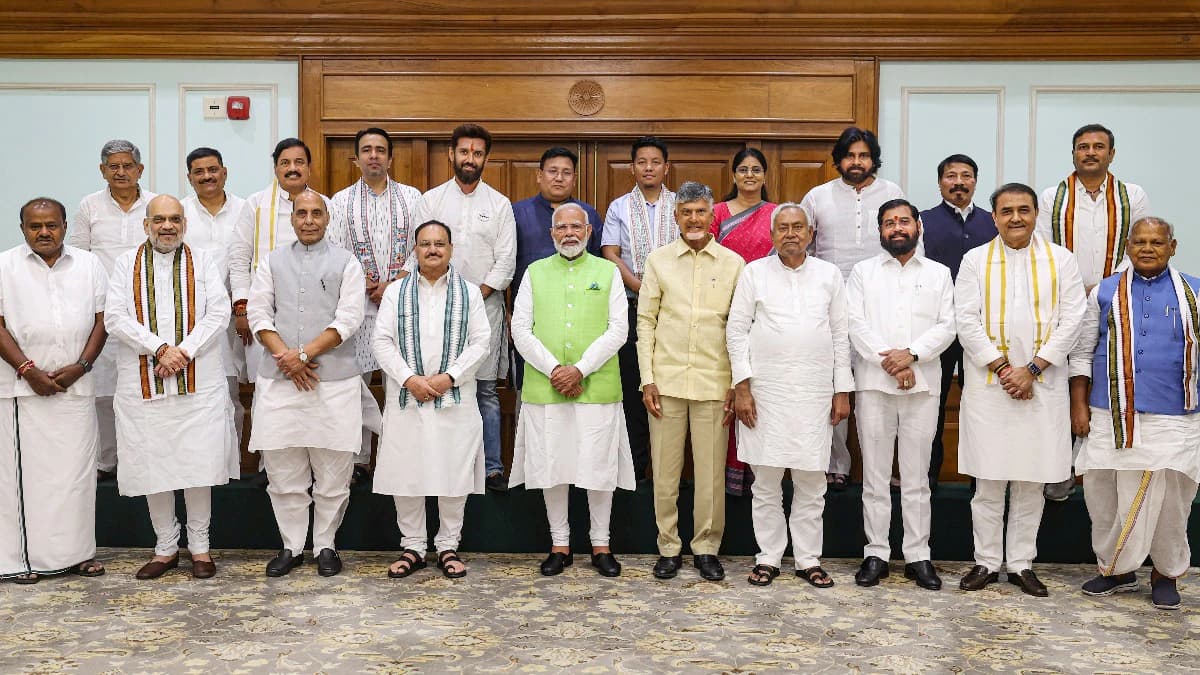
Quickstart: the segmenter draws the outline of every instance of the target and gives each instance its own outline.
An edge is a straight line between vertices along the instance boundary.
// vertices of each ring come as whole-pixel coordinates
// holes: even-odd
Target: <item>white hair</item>
[[[807,213],[799,203],[793,202],[783,202],[776,206],[772,212],[770,221],[772,230],[774,230],[775,224],[778,217],[785,209],[799,209],[805,216],[805,221],[811,226]]]
[[[106,163],[110,155],[122,153],[130,153],[135,163],[140,165],[141,161],[141,154],[139,149],[130,141],[119,139],[115,139],[109,141],[103,145],[100,155],[102,163]]]
[[[586,210],[580,204],[573,202],[565,202],[554,208],[552,215],[552,219],[551,228],[558,219],[559,212],[568,209],[577,209],[583,216],[585,224],[592,225],[590,218]]]
[[[1153,216],[1146,216],[1135,221],[1129,231],[1131,235],[1139,225],[1144,224],[1160,227],[1166,227],[1169,239],[1175,240],[1175,229],[1173,225],[1167,221],[1161,218]]]

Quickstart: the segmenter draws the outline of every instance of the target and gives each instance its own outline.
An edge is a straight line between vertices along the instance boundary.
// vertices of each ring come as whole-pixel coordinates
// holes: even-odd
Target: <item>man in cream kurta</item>
[[[117,258],[145,241],[143,222],[146,206],[156,195],[140,186],[139,181],[144,169],[139,148],[127,140],[110,140],[102,148],[100,154],[100,171],[107,184],[106,188],[84,196],[71,220],[67,244],[95,254],[108,273],[112,273]],[[109,340],[94,365],[96,406],[100,437],[100,450],[97,467],[102,474],[110,474],[115,471],[117,459],[113,398],[117,381],[116,355],[119,348],[116,341]]]
[[[1049,593],[1031,569],[1044,502],[1041,484],[1062,481],[1070,472],[1071,448],[1066,358],[1075,343],[1086,300],[1073,254],[1034,233],[1037,195],[1028,186],[1013,183],[999,187],[991,200],[999,237],[965,254],[955,286],[957,328],[964,351],[966,379],[960,411],[959,469],[977,479],[976,493],[971,503],[976,566],[959,582],[963,590],[979,590],[996,581],[1006,558],[1009,580],[1030,595],[1044,596]],[[1009,493],[1007,528],[1004,522],[1006,488]]]
[[[483,421],[488,490],[503,490],[507,487],[501,460],[500,426],[501,416],[496,381],[507,373],[507,337],[504,292],[513,278],[516,256],[516,224],[510,200],[481,179],[491,147],[491,133],[477,124],[462,124],[454,130],[448,152],[455,175],[446,182],[426,192],[424,196],[430,215],[450,228],[457,243],[452,263],[466,281],[479,287],[484,299],[492,335],[488,353],[475,376],[478,381],[476,393]]]
[[[195,193],[181,200],[188,224],[187,243],[196,250],[203,250],[215,260],[221,277],[229,289],[229,250],[246,202],[241,198],[224,190],[228,173],[219,150],[201,146],[189,153],[186,159],[187,177]],[[234,411],[233,415],[239,444],[242,436],[244,409],[240,401],[239,376],[245,382],[245,346],[253,339],[248,333],[239,337],[231,315],[230,323],[220,340],[224,370]]]
[[[476,370],[485,357],[491,333],[481,293],[450,265],[453,248],[450,229],[435,220],[416,226],[413,237],[418,272],[390,285],[383,295],[373,341],[375,356],[387,376],[387,402],[373,488],[376,493],[393,495],[403,551],[387,572],[390,578],[403,578],[424,567],[428,546],[426,496],[438,497],[439,528],[434,540],[439,567],[447,578],[464,577],[467,569],[456,553],[461,536],[467,495],[484,492],[483,424],[474,395]]]
[[[859,586],[874,586],[887,575],[891,549],[889,538],[892,509],[890,483],[893,455],[898,456],[901,480],[901,503],[904,527],[903,551],[906,576],[925,589],[939,590],[942,584],[930,560],[931,495],[927,474],[938,417],[941,374],[940,355],[955,338],[953,287],[949,268],[916,252],[922,232],[919,211],[903,198],[883,203],[878,214],[880,243],[886,251],[857,264],[851,274],[847,289],[850,335],[857,356],[853,361],[856,390],[856,417],[863,462],[863,516],[867,543],[861,568],[854,578]]]
[[[11,579],[22,584],[36,583],[42,575],[68,571],[85,576],[104,575],[104,566],[95,560],[96,459],[99,441],[95,409],[93,376],[89,374],[105,340],[103,312],[108,281],[104,267],[95,255],[64,244],[67,217],[62,203],[41,196],[21,207],[21,229],[26,242],[0,254],[0,406],[0,536],[0,579]]]
[[[211,486],[224,484],[239,475],[238,452],[219,342],[229,321],[229,303],[223,280],[212,257],[183,243],[187,224],[182,205],[173,197],[162,195],[148,203],[145,224],[146,242],[117,259],[110,282],[105,319],[110,338],[120,344],[117,391],[114,401],[118,447],[118,487],[123,496],[145,495],[157,541],[154,558],[137,573],[139,579],[155,579],[178,565],[180,526],[176,516],[174,490],[183,490],[187,514],[188,548],[192,556],[193,576],[206,579],[216,573],[209,552],[208,532],[211,516]]]
[[[752,485],[754,531],[760,550],[748,581],[753,585],[768,586],[777,575],[788,539],[788,527],[784,520],[782,486],[783,474],[790,468],[793,486],[790,526],[797,574],[816,587],[833,586],[833,581],[818,562],[822,547],[824,498],[833,427],[850,413],[849,392],[853,389],[844,282],[837,266],[806,254],[812,236],[806,214],[797,203],[784,203],[772,213],[772,236],[777,255],[750,262],[741,276],[730,307],[727,336],[735,393],[733,408],[738,418],[738,459],[751,465],[756,478]]]
[[[1083,585],[1084,594],[1095,596],[1138,590],[1137,570],[1149,555],[1152,559],[1151,586],[1153,604],[1161,609],[1177,609],[1181,604],[1176,582],[1190,567],[1187,525],[1200,476],[1200,396],[1197,391],[1198,335],[1200,326],[1195,297],[1200,288],[1200,279],[1180,273],[1168,265],[1177,247],[1173,226],[1159,218],[1145,218],[1132,225],[1129,241],[1131,268],[1103,280],[1090,294],[1080,338],[1071,358],[1072,428],[1086,439],[1077,461],[1092,526],[1092,541],[1100,574]]]
[[[811,227],[813,240],[811,253],[818,258],[836,265],[846,279],[856,264],[880,252],[875,230],[877,214],[881,205],[890,200],[905,197],[899,185],[877,176],[881,163],[881,149],[874,132],[856,127],[848,127],[842,132],[832,151],[832,158],[839,177],[811,189],[801,201]],[[845,489],[851,470],[851,458],[847,444],[849,422],[844,420],[835,427],[828,473],[832,489],[839,490]]]
[[[586,253],[592,230],[586,211],[578,204],[566,203],[553,213],[551,234],[557,253],[530,265],[515,302],[512,326],[514,344],[525,360],[525,375],[510,484],[543,489],[553,548],[539,569],[543,575],[554,576],[573,563],[568,516],[568,497],[570,484],[587,490],[591,526],[592,564],[602,576],[619,576],[621,568],[609,546],[609,517],[615,488],[634,489],[634,472],[622,407],[621,379],[616,355],[628,335],[625,294],[619,271],[613,263]]]
[[[368,128],[357,132],[355,143],[356,162],[362,175],[358,181],[333,196],[331,203],[331,225],[327,234],[330,244],[350,251],[362,265],[365,278],[365,313],[363,323],[354,340],[356,358],[366,383],[380,367],[372,351],[375,321],[384,291],[391,283],[408,274],[405,267],[411,252],[411,238],[417,226],[429,219],[422,195],[417,189],[394,181],[389,176],[392,160],[392,139],[384,129]],[[377,403],[368,390],[363,401],[364,426],[361,449],[356,459],[360,476],[371,462],[371,435],[379,433],[382,420]]]
[[[283,576],[302,563],[311,505],[313,509],[312,538],[320,576],[339,574],[343,566],[336,551],[335,536],[348,504],[350,481],[354,459],[361,445],[361,376],[354,354],[353,334],[360,328],[364,311],[363,276],[360,263],[345,250],[330,246],[324,237],[329,220],[325,198],[312,191],[297,194],[291,216],[295,241],[270,252],[258,266],[247,309],[252,330],[269,356],[259,364],[249,451],[261,453],[269,481],[268,490],[284,547],[266,566],[267,576]]]
[[[685,442],[690,434],[695,474],[693,563],[705,580],[723,580],[725,572],[717,556],[724,531],[725,515],[724,471],[732,400],[730,363],[725,341],[725,326],[734,289],[745,263],[740,256],[716,243],[710,232],[713,196],[710,187],[691,181],[682,184],[676,196],[675,217],[682,237],[648,254],[638,301],[638,352],[644,404],[650,415],[650,434],[659,558],[653,569],[657,579],[674,578],[682,564],[678,519],[679,480],[683,467]]]
[[[1130,263],[1126,251],[1131,224],[1150,214],[1150,205],[1146,193],[1140,186],[1118,180],[1108,171],[1115,156],[1115,137],[1112,131],[1099,124],[1088,124],[1077,130],[1072,137],[1072,159],[1075,171],[1058,185],[1044,189],[1040,197],[1037,230],[1041,236],[1072,251],[1078,263],[1085,293],[1089,292],[1102,279],[1127,268]],[[1046,498],[1056,501],[1064,501],[1073,493],[1076,483],[1073,474],[1065,480],[1045,486]]]

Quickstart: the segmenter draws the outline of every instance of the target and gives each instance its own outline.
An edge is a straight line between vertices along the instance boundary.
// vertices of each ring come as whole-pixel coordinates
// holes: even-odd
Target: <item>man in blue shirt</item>
[[[974,205],[972,201],[976,188],[978,169],[976,162],[965,154],[952,154],[939,163],[937,167],[939,186],[943,201],[936,206],[921,213],[925,256],[950,268],[952,278],[956,278],[964,254],[969,250],[990,241],[998,234],[992,214],[984,208]],[[955,371],[962,373],[963,352],[961,344],[956,338],[941,355],[941,382],[939,414],[932,449],[929,476],[931,490],[936,487],[944,455],[943,436],[948,395]]]
[[[1151,587],[1153,604],[1160,609],[1176,609],[1181,605],[1175,579],[1186,572],[1191,561],[1186,529],[1200,474],[1200,395],[1197,390],[1200,323],[1196,300],[1200,279],[1180,273],[1167,264],[1177,249],[1173,226],[1159,218],[1147,217],[1133,223],[1127,249],[1133,267],[1104,279],[1091,291],[1078,343],[1070,358],[1071,418],[1074,434],[1087,438],[1076,460],[1076,471],[1084,477],[1084,494],[1092,524],[1092,542],[1100,574],[1082,585],[1086,595],[1101,596],[1138,589],[1136,571],[1149,555],[1152,559]]]
[[[539,189],[539,194],[512,204],[517,231],[516,266],[511,288],[511,297],[516,298],[526,270],[531,263],[557,253],[551,234],[553,210],[564,203],[580,204],[594,232],[587,243],[587,252],[597,257],[601,255],[602,222],[595,208],[572,197],[576,184],[578,157],[567,148],[555,146],[545,151],[541,157],[536,178]],[[524,359],[513,349],[514,381],[518,390],[522,387]]]

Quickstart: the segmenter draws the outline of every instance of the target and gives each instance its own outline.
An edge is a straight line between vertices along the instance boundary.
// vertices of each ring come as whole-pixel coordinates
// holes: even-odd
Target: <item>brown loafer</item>
[[[1017,574],[1009,573],[1008,578],[1009,582],[1020,587],[1023,592],[1029,595],[1037,597],[1048,597],[1048,590],[1031,569],[1026,569]]]
[[[179,563],[179,558],[177,553],[168,562],[161,562],[153,560],[144,565],[135,575],[136,579],[141,580],[150,580],[158,578],[170,570],[177,568]]]
[[[987,568],[981,565],[976,565],[960,580],[960,589],[967,591],[977,591],[998,580],[998,573],[994,572],[990,572]]]
[[[192,560],[192,576],[197,579],[209,579],[216,575],[216,566],[214,561]]]

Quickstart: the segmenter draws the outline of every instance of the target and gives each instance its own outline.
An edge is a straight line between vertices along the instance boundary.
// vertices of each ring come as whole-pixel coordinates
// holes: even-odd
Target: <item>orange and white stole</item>
[[[983,320],[985,332],[994,346],[1007,358],[1010,350],[1009,313],[1013,311],[1028,311],[1022,307],[1014,308],[1008,268],[1010,254],[1002,239],[998,235],[988,243],[983,273],[984,277]],[[1051,243],[1043,237],[1035,234],[1028,245],[1031,300],[1034,326],[1034,339],[1030,356],[1035,356],[1050,337],[1058,302],[1058,269]],[[989,370],[986,384],[998,383],[997,376]]]
[[[1107,231],[1105,263],[1100,278],[1111,276],[1124,257],[1130,225],[1131,211],[1128,191],[1124,183],[1116,179],[1112,174],[1108,172],[1106,182],[1108,188],[1105,193],[1107,220]],[[1061,245],[1074,252],[1074,229],[1075,209],[1078,179],[1077,174],[1073,173],[1058,186],[1051,212],[1051,230],[1054,243]]]
[[[168,344],[178,345],[194,329],[196,317],[196,296],[195,273],[192,252],[186,244],[182,244],[175,250],[172,265],[172,293],[170,299],[174,308],[174,343],[167,339]],[[157,310],[159,301],[155,280],[154,251],[148,240],[138,248],[134,258],[132,287],[136,319],[152,333],[158,334]],[[144,354],[139,356],[139,363],[142,398],[148,400],[165,396],[166,390],[163,380],[154,371],[150,356]],[[195,392],[195,359],[176,375],[177,394],[182,395]]]
[[[1132,290],[1133,272],[1127,269],[1121,275],[1112,299],[1107,319],[1108,345],[1109,400],[1113,426],[1115,449],[1128,449],[1141,444],[1134,398],[1136,369],[1134,361],[1136,334],[1132,324],[1133,295]],[[1197,336],[1200,332],[1200,321],[1195,294],[1189,285],[1175,269],[1168,268],[1177,299],[1183,326],[1183,373],[1184,411],[1192,411],[1197,405]]]

